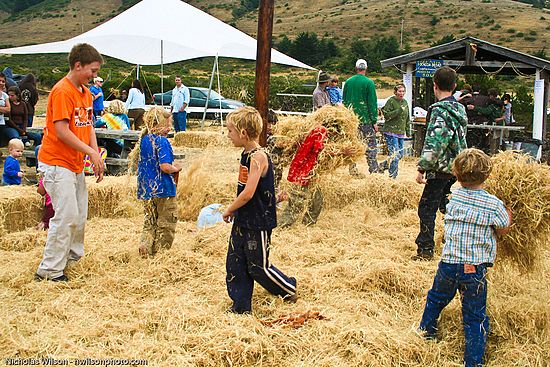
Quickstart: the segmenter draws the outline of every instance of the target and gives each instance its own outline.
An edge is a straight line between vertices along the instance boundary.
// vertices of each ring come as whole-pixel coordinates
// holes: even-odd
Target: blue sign
[[[443,60],[421,60],[416,62],[416,77],[432,78],[436,70],[444,65]]]

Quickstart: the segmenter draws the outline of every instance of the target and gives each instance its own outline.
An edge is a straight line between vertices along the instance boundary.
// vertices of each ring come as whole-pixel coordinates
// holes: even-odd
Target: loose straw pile
[[[512,261],[525,271],[530,271],[537,267],[542,259],[542,250],[550,248],[550,168],[546,165],[542,165],[532,161],[529,157],[512,152],[502,152],[492,158],[493,168],[491,175],[486,183],[486,190],[496,196],[513,211],[513,224],[510,232],[498,240],[498,258],[508,259]]]

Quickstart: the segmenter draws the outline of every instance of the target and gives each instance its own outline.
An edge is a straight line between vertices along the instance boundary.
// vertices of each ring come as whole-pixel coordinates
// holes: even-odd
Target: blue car
[[[245,105],[244,103],[235,100],[227,99],[222,96],[215,91],[211,90],[208,104],[208,108],[220,108],[221,103],[221,109],[231,110]],[[190,100],[189,107],[203,107],[205,106],[208,93],[208,88],[188,87],[190,94]],[[172,99],[172,90],[162,93],[157,93],[153,95],[154,103],[157,105],[169,105]],[[202,115],[202,113],[190,113],[193,114]],[[207,114],[208,117],[213,117],[208,114]]]

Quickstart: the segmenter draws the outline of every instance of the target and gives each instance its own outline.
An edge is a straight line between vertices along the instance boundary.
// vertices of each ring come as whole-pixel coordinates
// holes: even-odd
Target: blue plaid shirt
[[[459,188],[453,192],[452,197],[447,207],[447,212],[445,216],[445,244],[440,261],[452,264],[467,264],[478,265],[484,263],[493,263],[496,255],[496,235],[493,228],[503,228],[509,226],[509,217],[506,209],[501,200],[481,189],[476,190],[464,188]]]

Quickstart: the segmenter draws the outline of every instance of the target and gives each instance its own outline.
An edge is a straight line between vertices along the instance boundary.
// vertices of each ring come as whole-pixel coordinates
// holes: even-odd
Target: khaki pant
[[[171,248],[174,240],[177,221],[177,204],[176,197],[170,197],[166,198],[155,198],[144,202],[144,221],[143,230],[141,238],[141,245],[145,247],[150,256],[154,256],[157,252],[159,248],[167,249]]]
[[[293,185],[290,190],[288,203],[281,216],[280,227],[287,227],[293,224],[303,212],[303,217],[302,222],[306,225],[312,225],[316,223],[323,206],[323,197],[320,189],[317,187]]]
[[[83,172],[78,174],[60,166],[50,166],[39,162],[38,170],[44,174],[43,182],[46,190],[50,196],[55,213],[50,221],[48,234],[42,261],[38,267],[37,274],[44,278],[56,278],[63,275],[68,260],[75,261],[84,255],[84,234],[88,211],[88,195]]]

